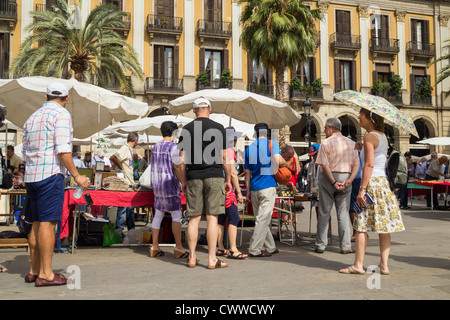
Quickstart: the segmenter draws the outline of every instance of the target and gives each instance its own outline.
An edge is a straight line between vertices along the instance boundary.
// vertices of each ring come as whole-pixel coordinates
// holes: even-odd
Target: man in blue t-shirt
[[[248,147],[245,152],[245,162],[244,166],[245,176],[245,181],[247,192],[247,200],[252,203],[255,220],[255,227],[254,232],[250,241],[249,252],[249,257],[267,257],[274,253],[278,252],[270,228],[273,209],[276,196],[276,188],[277,184],[275,180],[274,175],[280,167],[286,166],[286,162],[281,156],[279,146],[277,142],[268,139],[269,133],[268,125],[264,123],[259,123],[255,125],[255,131],[257,140]]]

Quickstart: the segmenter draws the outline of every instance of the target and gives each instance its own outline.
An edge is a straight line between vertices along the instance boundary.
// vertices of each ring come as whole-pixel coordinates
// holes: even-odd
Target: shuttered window
[[[6,79],[9,78],[8,69],[9,71],[10,45],[10,34],[8,33],[0,33],[0,78]]]
[[[309,59],[301,64],[297,65],[297,67],[293,71],[291,76],[293,77],[297,77],[302,80],[301,81],[302,86],[303,85],[307,85],[312,83],[316,78],[316,71],[315,73],[316,65],[316,58],[314,57],[310,57]]]
[[[336,10],[336,32],[338,35],[345,36],[350,36],[351,32],[351,28],[350,13],[349,11],[340,10]]]
[[[204,15],[206,20],[210,22],[215,22],[222,21],[222,0],[204,0],[204,6],[205,13]]]
[[[163,86],[168,87],[172,87],[174,79],[178,79],[178,47],[162,46],[154,45],[154,77],[155,85]]]
[[[156,3],[156,13],[158,16],[173,17],[174,13],[174,0],[157,0]]]
[[[357,90],[356,86],[356,61],[343,60],[335,59],[334,61],[335,83],[335,91],[338,92],[344,90]]]
[[[422,50],[423,46],[423,45],[428,44],[430,43],[429,28],[429,21],[425,20],[423,20],[411,19],[411,40],[418,50]]]

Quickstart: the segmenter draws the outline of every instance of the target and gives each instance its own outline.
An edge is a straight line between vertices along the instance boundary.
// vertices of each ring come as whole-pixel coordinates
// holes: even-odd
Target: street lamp
[[[311,145],[311,124],[312,118],[311,120],[312,110],[313,112],[312,104],[309,98],[310,97],[306,97],[306,101],[303,104],[303,109],[305,114],[307,118],[307,130],[308,148],[308,152],[309,152]]]

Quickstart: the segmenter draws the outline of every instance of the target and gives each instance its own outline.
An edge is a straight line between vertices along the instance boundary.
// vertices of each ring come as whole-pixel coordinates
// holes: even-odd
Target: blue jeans
[[[135,228],[134,217],[134,212],[133,207],[118,207],[117,211],[116,222],[116,228],[121,228],[123,231],[125,222],[124,220],[125,216],[126,213],[126,219],[127,229],[130,230]]]

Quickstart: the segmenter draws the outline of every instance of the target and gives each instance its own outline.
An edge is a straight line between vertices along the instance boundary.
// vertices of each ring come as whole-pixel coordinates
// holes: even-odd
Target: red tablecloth
[[[85,193],[89,193],[95,206],[133,207],[153,207],[154,201],[154,196],[152,191],[116,191],[94,190],[89,190]],[[73,229],[73,217],[71,214],[76,204],[77,205],[87,205],[83,197],[77,199],[73,197],[74,189],[67,189],[65,192],[61,224],[61,228],[60,239],[63,239],[69,236]],[[182,206],[184,207],[186,203],[185,195],[181,194],[181,198]]]
[[[94,190],[89,190],[85,193],[89,193],[95,206],[105,206],[128,207],[152,207],[154,198],[153,193],[148,191],[144,192],[126,191],[116,191]],[[73,197],[74,189],[67,189],[65,192],[61,224],[61,228],[60,239],[63,239],[69,236],[72,229],[73,216],[71,214],[76,204],[77,205],[87,205],[83,197],[77,199]]]
[[[450,183],[444,182],[414,182],[414,184],[430,187],[433,187],[433,193],[438,194],[442,193],[446,193],[448,191],[450,184]],[[428,194],[431,192],[427,191],[429,192],[427,192],[421,194]]]

